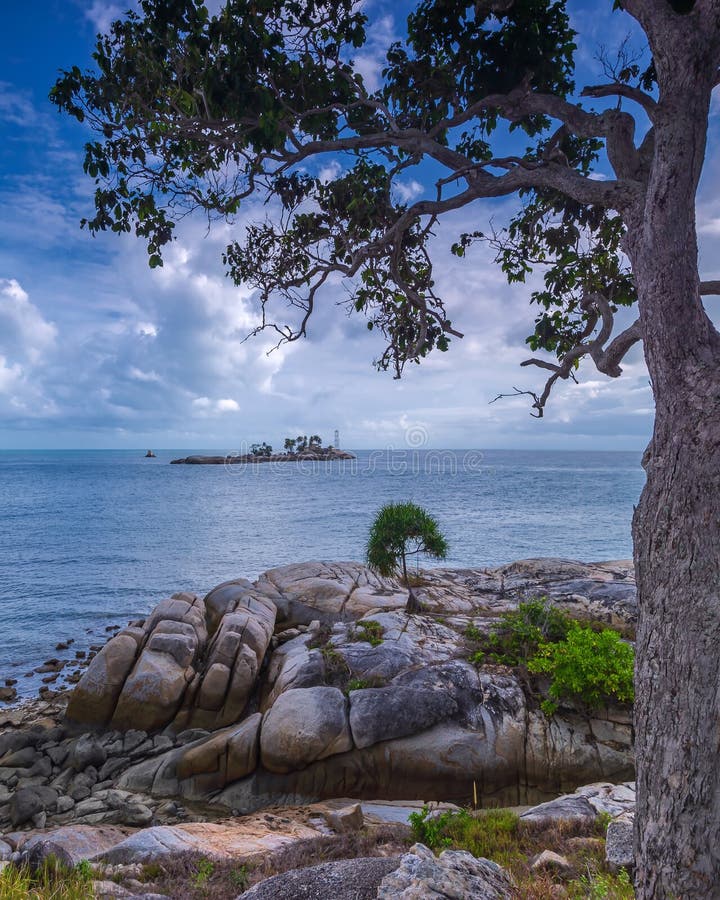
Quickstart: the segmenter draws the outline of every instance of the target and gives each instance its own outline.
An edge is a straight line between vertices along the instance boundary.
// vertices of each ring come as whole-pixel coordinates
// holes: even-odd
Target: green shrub
[[[562,641],[566,636],[572,620],[554,606],[545,598],[538,598],[519,604],[517,610],[503,614],[486,636],[473,625],[466,627],[465,636],[481,645],[471,656],[470,660],[476,664],[490,662],[512,666],[526,665],[529,660],[545,642]]]
[[[551,681],[548,691],[548,699],[543,702],[542,708],[549,716],[555,712],[559,701],[566,700],[579,701],[589,708],[596,707],[609,698],[630,703],[634,698],[633,676],[634,662],[634,652],[632,647],[623,641],[617,633],[608,629],[598,632],[572,621],[565,640],[554,643],[546,642],[540,645],[535,656],[527,662],[529,671],[548,675]]]
[[[584,875],[568,884],[568,896],[574,900],[632,900],[635,896],[630,877],[625,869],[621,869],[618,874],[596,873]]]
[[[373,620],[369,620],[356,623],[351,631],[349,638],[352,642],[366,642],[373,646],[378,646],[382,641],[384,633],[384,628],[380,623]]]

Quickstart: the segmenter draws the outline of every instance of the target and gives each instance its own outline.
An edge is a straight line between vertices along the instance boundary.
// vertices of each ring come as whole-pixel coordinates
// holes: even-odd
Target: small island
[[[172,460],[170,464],[207,465],[220,464],[224,465],[252,463],[307,461],[326,461],[355,459],[354,454],[329,445],[323,447],[320,435],[302,435],[295,438],[285,438],[283,452],[274,452],[272,446],[265,442],[252,444],[249,453],[233,454],[222,456],[209,456],[195,455]]]

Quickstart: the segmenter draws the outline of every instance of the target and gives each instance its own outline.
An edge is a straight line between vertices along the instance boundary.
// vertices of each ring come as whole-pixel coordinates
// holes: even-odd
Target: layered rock
[[[168,749],[114,768],[116,787],[137,795],[217,802],[243,813],[274,803],[303,803],[334,796],[445,799],[464,803],[475,794],[484,802],[521,804],[569,790],[581,783],[632,777],[632,729],[629,709],[601,709],[590,718],[569,706],[548,720],[513,671],[498,666],[478,668],[467,661],[472,649],[463,635],[468,624],[488,630],[497,616],[533,596],[547,596],[574,616],[632,629],[635,617],[631,563],[584,564],[563,560],[527,560],[493,570],[434,570],[423,574],[424,584],[416,589],[423,613],[409,617],[404,611],[408,591],[355,563],[307,563],[270,570],[253,583],[241,579],[220,585],[202,599],[183,593],[159,604],[145,622],[132,625],[111,639],[90,665],[70,701],[67,718],[78,724],[122,730],[134,727],[171,736]],[[179,744],[172,739],[182,731],[188,736]]]
[[[203,600],[184,592],[161,602],[144,622],[131,625],[112,638],[94,658],[73,693],[68,705],[67,716],[70,721],[120,730],[137,729],[155,731],[172,724],[177,731],[187,727],[220,728],[239,720],[255,687],[257,676],[273,632],[276,608],[270,600],[243,580],[220,585]]]

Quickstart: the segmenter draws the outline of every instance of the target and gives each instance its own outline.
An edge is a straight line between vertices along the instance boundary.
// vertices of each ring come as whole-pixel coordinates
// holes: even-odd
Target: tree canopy
[[[96,180],[95,215],[84,222],[92,230],[133,231],[147,242],[150,266],[162,265],[162,249],[172,238],[176,219],[190,209],[203,209],[209,217],[233,217],[246,197],[263,193],[280,203],[282,213],[254,224],[225,250],[224,261],[231,278],[259,289],[263,328],[275,328],[282,343],[304,335],[320,289],[335,272],[349,281],[351,305],[387,342],[376,364],[399,377],[404,367],[460,335],[436,292],[428,244],[439,216],[479,199],[520,193],[522,210],[502,234],[461,233],[451,248],[460,257],[475,239],[489,238],[510,281],[523,281],[536,264],[543,267],[545,287],[530,296],[538,311],[530,346],[557,357],[528,360],[552,372],[545,391],[533,401],[539,416],[555,380],[571,377],[581,357],[590,356],[600,371],[618,376],[623,355],[640,337],[637,324],[613,336],[614,312],[636,301],[636,291],[621,245],[625,229],[622,211],[635,196],[652,148],[652,128],[635,148],[633,117],[618,106],[594,113],[574,98],[575,35],[563,0],[510,0],[455,3],[424,0],[409,17],[407,42],[389,46],[382,86],[371,92],[353,64],[353,53],[366,41],[367,16],[350,0],[307,2],[231,0],[215,18],[196,0],[142,0],[142,15],[130,13],[97,40],[94,72],[72,68],[55,84],[50,99],[93,129],[98,138],[86,144],[85,171]],[[608,83],[583,88],[585,98],[615,97],[635,104],[653,118],[655,76],[652,60],[643,69],[624,46],[615,60],[605,60]],[[431,164],[435,196],[405,201],[401,181]],[[311,173],[313,160],[330,152],[341,162],[336,176],[324,181]],[[601,181],[590,176],[606,153],[618,178]],[[517,155],[497,156],[494,140],[514,143]]]
[[[440,530],[438,522],[422,508],[411,502],[384,505],[378,512],[371,527],[368,539],[366,558],[369,566],[383,576],[391,577],[401,573],[404,583],[409,587],[407,563],[409,557],[423,555],[438,559],[444,559],[447,555],[448,545]]]

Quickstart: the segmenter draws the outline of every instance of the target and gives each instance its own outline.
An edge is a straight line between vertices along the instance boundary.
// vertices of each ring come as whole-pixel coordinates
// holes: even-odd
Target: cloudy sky
[[[647,443],[652,421],[652,399],[640,352],[628,360],[623,378],[610,381],[586,368],[578,385],[558,389],[542,422],[531,418],[525,399],[488,402],[513,386],[540,388],[541,374],[517,366],[529,354],[523,342],[533,322],[526,286],[509,287],[482,247],[460,262],[447,251],[459,232],[483,227],[491,215],[500,223],[513,204],[477,205],[442,223],[435,241],[436,280],[454,323],[467,336],[397,381],[372,369],[379,347],[361,319],[348,317],[339,303],[346,294],[338,283],[328,291],[307,341],[267,354],[272,341],[261,338],[241,343],[258,315],[252,292],[230,285],[219,258],[223,248],[245,223],[265,214],[259,205],[248,204],[234,227],[222,226],[207,234],[203,221],[184,221],[163,269],[149,270],[145,248],[131,237],[91,236],[79,228],[79,219],[90,212],[93,185],[81,171],[83,127],[58,115],[46,97],[59,69],[88,63],[94,36],[128,4],[104,0],[17,0],[4,6],[0,51],[0,448],[237,448],[247,441],[266,439],[277,445],[285,435],[317,432],[330,440],[338,427],[344,447],[403,447],[408,433],[421,434],[429,447],[639,449]],[[714,116],[698,212],[702,246],[701,275],[720,278],[720,206],[717,120]],[[577,7],[575,18],[584,35],[579,58],[589,74],[597,76],[596,49],[620,41],[631,25],[607,3],[608,13],[599,16],[596,4]],[[383,46],[403,31],[396,4],[375,0],[367,4],[374,23],[371,40],[357,61],[368,79],[377,78]]]

